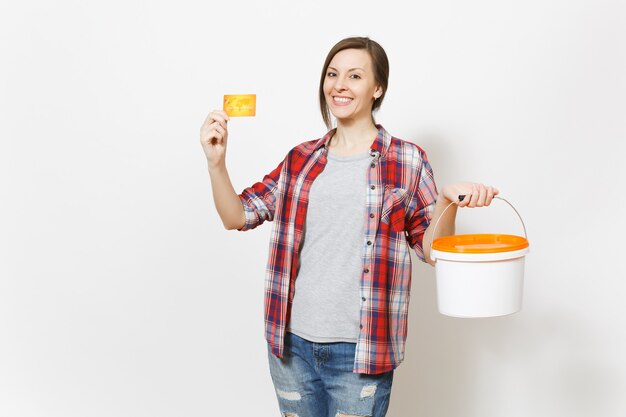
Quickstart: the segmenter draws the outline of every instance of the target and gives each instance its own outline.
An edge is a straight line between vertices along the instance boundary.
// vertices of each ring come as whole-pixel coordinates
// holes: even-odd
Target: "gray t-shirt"
[[[300,266],[295,285],[295,292],[288,331],[313,342],[356,342],[359,333],[360,311],[360,284],[362,265],[367,185],[366,171],[372,159],[369,153],[345,157],[335,156],[329,152],[327,163],[323,171],[315,180],[310,190],[303,244],[300,253]]]

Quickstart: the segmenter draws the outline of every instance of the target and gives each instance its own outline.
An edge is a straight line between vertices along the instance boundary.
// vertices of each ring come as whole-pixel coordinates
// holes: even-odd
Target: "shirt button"
[[[358,327],[361,329],[363,329],[363,325],[362,324]]]
[[[362,301],[366,301],[366,298],[364,297],[362,297]]]
[[[371,163],[370,167],[373,168],[375,168],[376,164],[375,163]]]
[[[367,241],[367,245],[372,245],[372,242],[371,241]]]
[[[364,273],[369,273],[369,269],[367,267],[365,270],[364,268]]]
[[[375,216],[375,214],[374,213],[370,213],[369,217],[372,218],[376,217]]]
[[[373,190],[375,190],[375,185],[371,185],[370,189],[371,188]]]

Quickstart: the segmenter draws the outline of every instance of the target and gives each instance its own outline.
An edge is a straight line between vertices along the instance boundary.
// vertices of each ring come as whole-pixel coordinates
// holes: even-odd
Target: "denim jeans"
[[[319,343],[311,342],[290,333],[286,333],[283,359],[279,359],[268,349],[270,372],[276,392],[282,417],[317,417],[358,416],[385,417],[389,404],[393,375],[393,371],[375,375],[356,374],[352,372],[356,345],[352,343]]]

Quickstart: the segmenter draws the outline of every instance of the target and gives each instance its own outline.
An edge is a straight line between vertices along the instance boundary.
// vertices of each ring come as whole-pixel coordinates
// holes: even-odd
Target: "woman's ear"
[[[382,87],[378,86],[374,94],[374,99],[377,99],[381,97],[383,93]]]

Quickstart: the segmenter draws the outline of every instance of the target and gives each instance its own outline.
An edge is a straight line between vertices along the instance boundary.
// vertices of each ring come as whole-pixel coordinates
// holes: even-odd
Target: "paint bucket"
[[[438,308],[441,313],[448,316],[467,318],[492,317],[513,314],[521,309],[523,294],[524,264],[529,245],[523,220],[514,206],[502,197],[494,197],[505,202],[516,212],[524,229],[524,237],[504,234],[471,234],[440,237],[433,241],[430,258],[436,262],[435,269],[436,276]],[[435,232],[440,219],[453,202],[442,213],[435,224]]]

